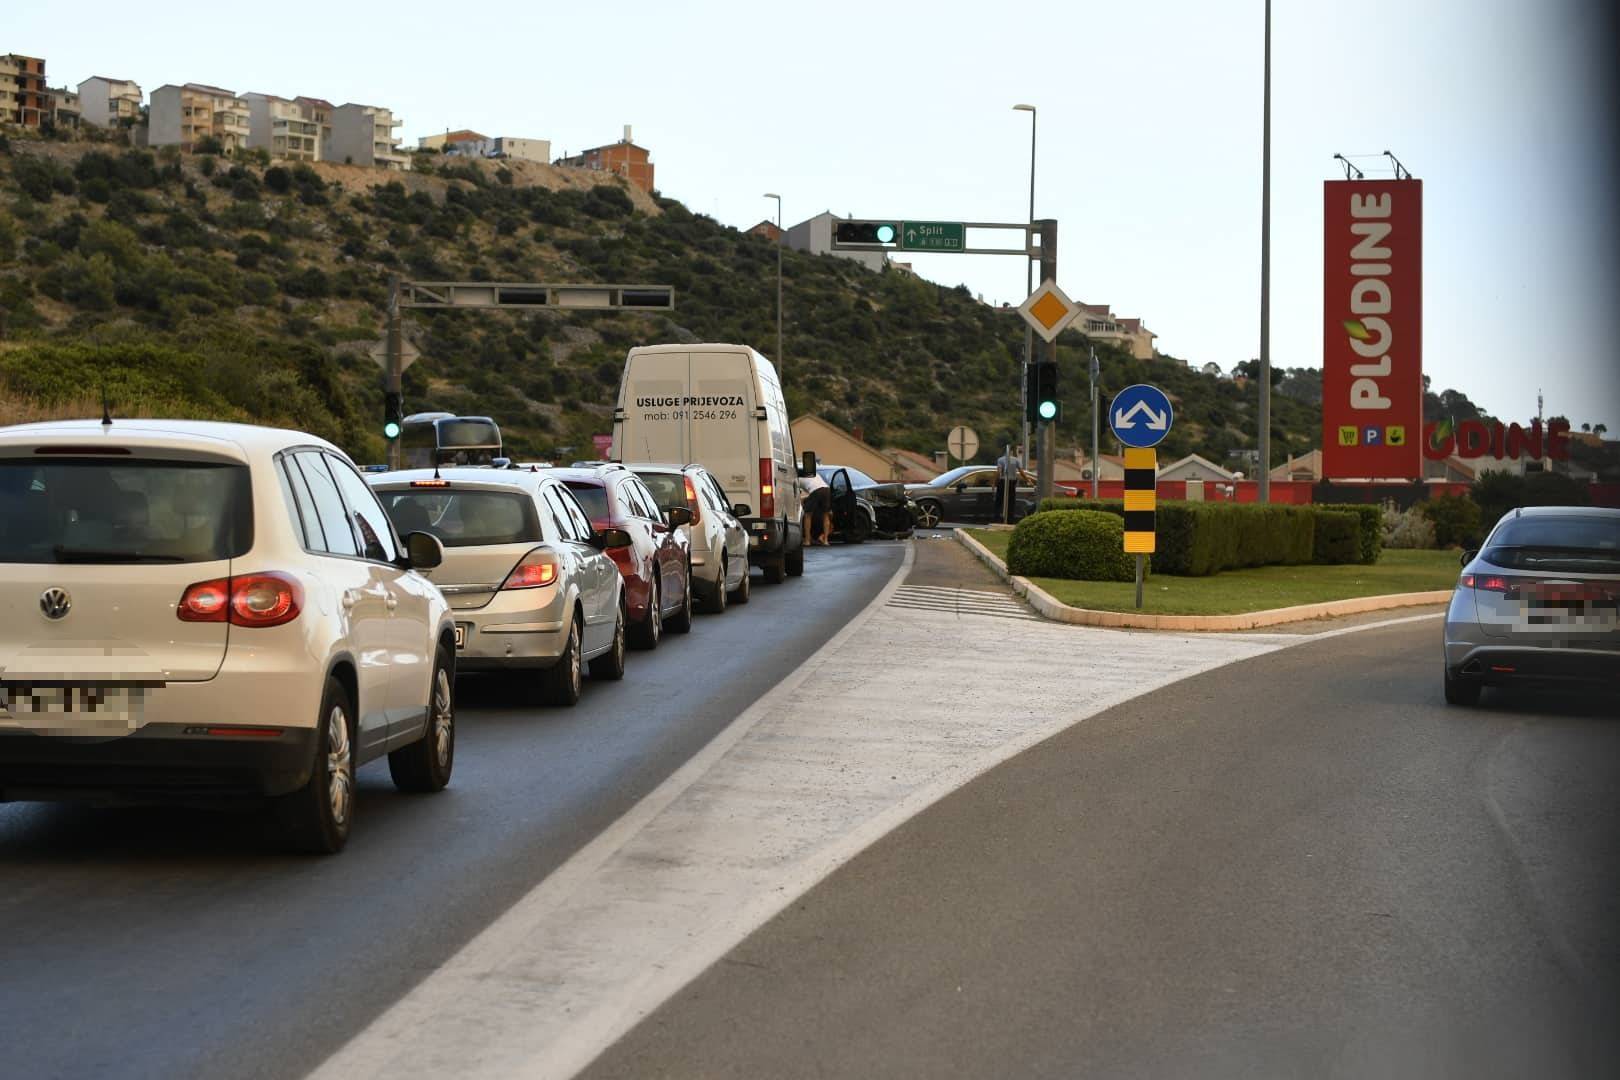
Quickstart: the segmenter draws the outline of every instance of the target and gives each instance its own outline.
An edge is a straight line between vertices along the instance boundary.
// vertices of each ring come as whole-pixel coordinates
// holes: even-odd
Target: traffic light
[[[398,439],[402,431],[403,415],[402,392],[385,392],[383,427],[383,433],[388,440]]]
[[[899,239],[899,227],[897,222],[863,220],[857,221],[837,221],[834,230],[834,240],[837,245],[862,245],[881,248],[896,247]]]
[[[1052,361],[1039,361],[1027,366],[1026,401],[1027,417],[1030,422],[1056,423],[1060,418],[1061,408],[1057,393],[1057,364]]]

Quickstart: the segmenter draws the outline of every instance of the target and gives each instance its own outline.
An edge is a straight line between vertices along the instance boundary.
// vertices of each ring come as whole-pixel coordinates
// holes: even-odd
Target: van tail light
[[[760,484],[760,504],[759,517],[768,519],[775,517],[776,512],[774,488],[774,461],[770,458],[761,458],[759,462]]]
[[[701,505],[698,499],[694,483],[690,476],[683,476],[684,486],[687,506],[692,515],[692,524],[695,525],[701,522]]]
[[[303,589],[297,578],[278,572],[266,572],[210,580],[187,586],[176,608],[177,616],[181,621],[221,623],[251,628],[266,628],[285,624],[297,618],[303,605]]]
[[[558,579],[558,564],[554,556],[545,551],[535,550],[526,555],[509,574],[501,586],[501,590],[511,590],[535,588],[551,585]]]

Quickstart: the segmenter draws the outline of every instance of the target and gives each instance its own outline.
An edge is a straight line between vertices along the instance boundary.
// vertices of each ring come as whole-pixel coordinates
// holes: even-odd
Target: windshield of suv
[[[0,563],[177,563],[221,561],[245,554],[253,540],[249,468],[242,464],[90,457],[63,460],[0,459]]]
[[[532,499],[526,494],[517,492],[461,491],[442,489],[379,490],[378,495],[400,536],[419,530],[433,534],[448,548],[536,542],[542,539],[539,521]]]
[[[1486,561],[1504,568],[1569,572],[1620,573],[1620,520],[1572,515],[1523,517],[1510,520],[1499,527],[1491,537],[1482,555]]]

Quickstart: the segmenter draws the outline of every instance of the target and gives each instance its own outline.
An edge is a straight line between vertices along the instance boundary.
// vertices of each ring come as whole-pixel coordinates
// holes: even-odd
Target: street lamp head
[[[1036,112],[1036,106],[1029,104],[1015,104],[1012,108],[1016,111],[1023,111]]]
[[[762,197],[777,199],[779,200],[781,196],[775,193],[764,193]]]

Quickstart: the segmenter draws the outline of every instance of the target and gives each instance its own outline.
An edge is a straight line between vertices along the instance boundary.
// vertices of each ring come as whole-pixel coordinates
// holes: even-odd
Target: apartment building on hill
[[[400,149],[395,131],[402,123],[386,108],[355,103],[346,103],[333,110],[331,152],[327,157],[329,161],[404,171],[410,168],[408,156]]]
[[[152,91],[150,103],[148,145],[155,147],[172,145],[191,153],[207,139],[214,139],[223,153],[233,153],[248,146],[250,123],[248,102],[233,91],[205,84],[189,83],[181,85],[168,84]]]
[[[45,77],[45,59],[13,53],[0,55],[0,123],[38,129],[50,118],[50,105]]]
[[[247,144],[250,148],[265,149],[273,159],[311,162],[321,160],[320,126],[313,120],[306,117],[298,101],[260,93],[244,94],[249,114],[249,132]]]
[[[81,117],[84,122],[106,128],[130,125],[139,120],[144,95],[140,85],[130,80],[98,76],[80,82],[77,86]]]
[[[619,142],[586,150],[579,154],[559,159],[553,163],[560,167],[579,168],[609,172],[620,176],[649,194],[654,188],[654,166],[650,161],[650,151],[633,143],[630,125],[625,125],[623,138]]]

